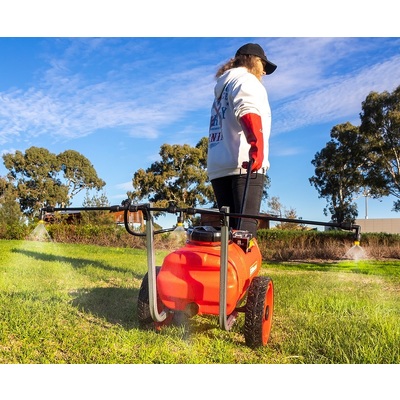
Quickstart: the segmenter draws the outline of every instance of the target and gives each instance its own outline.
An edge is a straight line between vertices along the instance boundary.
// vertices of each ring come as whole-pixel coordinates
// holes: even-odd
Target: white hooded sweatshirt
[[[269,169],[269,139],[271,127],[271,112],[266,89],[260,81],[244,67],[238,67],[227,71],[219,77],[214,89],[215,98],[212,106],[209,131],[207,170],[210,180],[226,176],[247,173],[242,167],[243,162],[248,162],[250,146],[247,142],[239,121],[242,116],[249,113],[261,115],[264,143],[264,153],[263,168],[257,172],[264,173]]]

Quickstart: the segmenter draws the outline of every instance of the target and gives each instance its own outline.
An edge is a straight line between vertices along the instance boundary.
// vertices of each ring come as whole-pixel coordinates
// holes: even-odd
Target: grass
[[[146,271],[146,256],[143,250],[114,248],[95,246],[26,241],[4,241],[0,242],[0,363],[5,364],[331,364],[400,364],[400,261],[370,261],[323,263],[265,263],[261,273],[272,277],[275,288],[275,310],[270,342],[265,348],[252,350],[245,346],[242,330],[244,318],[242,314],[230,332],[219,329],[217,316],[195,316],[187,327],[173,326],[163,328],[160,333],[139,330],[136,316],[137,297],[142,278]],[[167,251],[158,251],[156,258],[159,265]]]

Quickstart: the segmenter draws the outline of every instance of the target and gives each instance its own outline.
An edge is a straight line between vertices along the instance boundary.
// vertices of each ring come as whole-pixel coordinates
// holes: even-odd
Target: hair
[[[231,59],[224,64],[218,69],[216,74],[215,77],[218,78],[225,72],[230,69],[240,67],[246,67],[251,73],[255,65],[256,59],[258,58],[257,56],[249,55],[239,55]]]

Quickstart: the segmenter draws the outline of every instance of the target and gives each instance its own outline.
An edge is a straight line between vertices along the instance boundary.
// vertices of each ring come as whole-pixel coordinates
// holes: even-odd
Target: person
[[[212,185],[218,207],[228,206],[231,213],[238,213],[258,215],[260,210],[267,170],[269,169],[269,139],[271,127],[271,112],[267,92],[262,82],[262,76],[272,74],[278,66],[268,60],[262,47],[255,43],[247,43],[238,49],[236,55],[219,68],[216,74],[216,83],[214,89],[214,99],[211,109],[209,132],[207,164],[207,173]],[[235,229],[248,230],[255,238],[257,230],[257,220],[249,218],[234,218],[230,217],[230,228]],[[247,175],[247,168],[251,164],[251,171],[246,199],[243,209],[242,205]]]

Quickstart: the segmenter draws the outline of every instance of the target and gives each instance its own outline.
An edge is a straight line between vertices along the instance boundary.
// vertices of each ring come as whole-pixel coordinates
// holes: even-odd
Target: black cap
[[[252,55],[260,57],[264,62],[264,70],[267,75],[272,74],[278,66],[268,60],[266,56],[264,51],[260,45],[252,43],[249,43],[244,45],[238,49],[235,56],[242,55]]]

